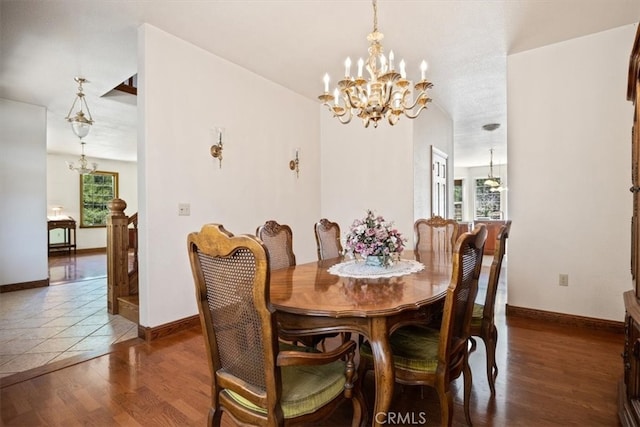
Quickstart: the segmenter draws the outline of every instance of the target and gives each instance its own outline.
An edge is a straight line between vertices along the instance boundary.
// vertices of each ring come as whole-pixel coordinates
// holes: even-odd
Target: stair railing
[[[124,200],[115,198],[108,203],[109,213],[107,217],[107,273],[108,293],[107,298],[108,310],[109,314],[118,314],[119,310],[118,303],[118,297],[124,297],[137,294],[137,271],[138,265],[137,242],[137,213],[130,218],[124,213],[127,205]],[[133,269],[129,268],[130,247],[133,251]],[[133,229],[129,229],[129,224],[133,224]],[[135,281],[129,279],[133,274]],[[130,242],[130,235],[133,241]]]

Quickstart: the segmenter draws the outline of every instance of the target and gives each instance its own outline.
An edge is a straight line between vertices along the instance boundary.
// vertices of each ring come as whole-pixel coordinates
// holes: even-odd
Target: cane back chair
[[[269,300],[269,262],[264,245],[254,237],[249,235],[235,236],[218,224],[207,224],[200,231],[188,235],[188,250],[196,291],[196,295],[212,380],[212,404],[208,417],[208,426],[220,426],[223,411],[239,425],[281,426],[325,418],[342,400],[351,399],[353,408],[353,426],[360,424],[363,410],[362,394],[357,386],[353,388],[355,369],[353,362],[356,344],[353,340],[343,344],[333,352],[323,353],[308,348],[302,352],[300,347],[287,346],[278,341],[276,318]]]
[[[318,260],[321,260],[338,257],[342,255],[343,249],[340,240],[340,229],[339,224],[329,221],[325,217],[314,225],[314,230],[317,247]]]
[[[287,225],[282,225],[273,220],[269,220],[257,228],[256,235],[266,246],[271,268],[272,270],[289,267],[296,265],[296,258],[293,249],[293,237],[291,228]]]
[[[296,265],[296,258],[293,249],[292,243],[293,239],[292,230],[288,225],[280,224],[274,220],[269,220],[257,228],[256,235],[266,247],[272,270],[294,266]],[[315,335],[304,337],[292,337],[281,331],[280,336],[283,340],[294,342],[294,344],[301,342],[308,346],[315,347],[319,345],[324,351],[325,347],[325,339],[339,335],[336,333]]]
[[[498,336],[498,332],[494,320],[495,306],[497,291],[503,258],[506,250],[506,240],[509,236],[511,224],[511,220],[507,220],[505,224],[501,226],[496,236],[496,241],[493,259],[490,270],[484,304],[474,304],[473,314],[471,324],[471,353],[476,349],[476,343],[473,337],[478,336],[483,340],[486,350],[486,362],[487,376],[492,396],[495,395],[495,382],[498,372],[495,355]]]
[[[470,425],[469,401],[472,381],[471,372],[468,363],[468,342],[473,305],[477,292],[477,285],[481,267],[483,249],[487,233],[485,225],[480,225],[474,231],[462,234],[456,242],[453,255],[453,270],[445,301],[440,329],[433,329],[425,325],[413,325],[401,327],[390,335],[390,341],[395,371],[395,381],[401,384],[416,385],[425,385],[435,388],[438,393],[441,411],[441,422],[443,426],[452,426],[453,410],[453,399],[450,387],[452,381],[464,373],[464,406],[466,421]],[[370,344],[366,342],[360,346],[360,359],[359,374],[360,382],[364,377],[365,371],[374,367]]]
[[[445,219],[439,216],[434,216],[428,219],[418,219],[414,224],[414,229],[416,241],[415,248],[418,251],[448,251],[450,254],[458,237],[458,223],[452,219]]]

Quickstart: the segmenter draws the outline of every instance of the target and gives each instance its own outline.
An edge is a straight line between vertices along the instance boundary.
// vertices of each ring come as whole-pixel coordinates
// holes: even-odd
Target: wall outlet
[[[569,278],[568,274],[559,274],[559,283],[557,283],[561,286],[568,286],[569,284]]]
[[[178,215],[181,216],[189,216],[190,214],[190,204],[186,203],[180,203],[178,206]]]

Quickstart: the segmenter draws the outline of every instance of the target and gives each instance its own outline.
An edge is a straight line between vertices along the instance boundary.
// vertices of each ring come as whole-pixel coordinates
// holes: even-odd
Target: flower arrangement
[[[356,219],[351,226],[350,230],[346,237],[346,249],[350,252],[360,254],[363,258],[372,257],[379,257],[383,266],[388,266],[393,264],[392,254],[398,254],[402,252],[406,241],[398,230],[392,227],[393,223],[387,221],[381,216],[376,216],[372,210],[367,210],[367,216],[363,219]]]

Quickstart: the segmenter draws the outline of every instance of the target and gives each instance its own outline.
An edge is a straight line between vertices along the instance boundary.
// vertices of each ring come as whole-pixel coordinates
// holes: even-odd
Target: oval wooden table
[[[333,332],[356,332],[365,336],[371,344],[373,355],[376,390],[372,424],[376,426],[385,421],[391,402],[394,386],[394,369],[388,336],[401,325],[419,321],[428,321],[433,314],[441,310],[452,273],[451,255],[436,253],[412,253],[405,253],[403,257],[411,257],[423,263],[425,267],[422,271],[397,277],[368,279],[343,277],[331,274],[326,270],[333,265],[345,261],[340,257],[271,271],[270,282],[270,297],[272,305],[276,309],[279,326],[287,335],[306,335]]]

